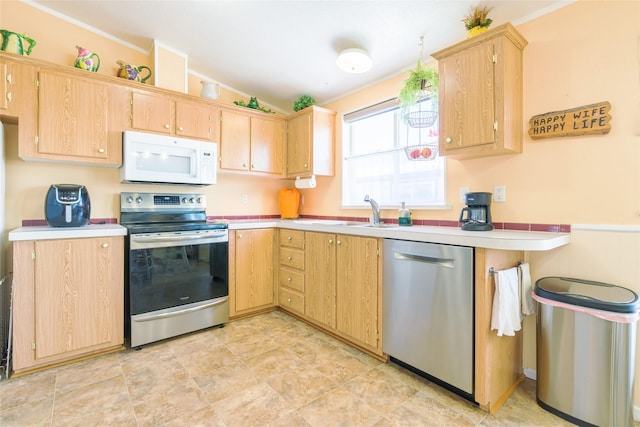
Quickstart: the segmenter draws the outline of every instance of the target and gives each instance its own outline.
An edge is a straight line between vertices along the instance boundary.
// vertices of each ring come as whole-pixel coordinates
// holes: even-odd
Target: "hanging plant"
[[[294,102],[294,111],[299,111],[315,104],[315,99],[310,96],[306,95],[302,95],[298,100]]]
[[[419,58],[415,70],[409,70],[409,77],[405,80],[398,96],[400,106],[404,108],[409,107],[415,104],[421,99],[427,96],[437,98],[438,82],[438,73],[435,69],[424,67]]]

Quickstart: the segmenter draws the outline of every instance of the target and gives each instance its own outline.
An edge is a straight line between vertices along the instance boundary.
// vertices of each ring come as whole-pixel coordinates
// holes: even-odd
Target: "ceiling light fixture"
[[[359,73],[363,73],[371,69],[373,62],[371,58],[365,50],[356,48],[351,48],[343,51],[339,54],[336,63],[339,68],[345,72],[357,74]]]

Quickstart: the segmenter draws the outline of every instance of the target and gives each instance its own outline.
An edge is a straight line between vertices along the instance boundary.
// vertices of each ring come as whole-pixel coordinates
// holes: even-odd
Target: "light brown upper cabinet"
[[[512,25],[507,23],[445,49],[432,54],[439,62],[439,147],[440,155],[461,159],[520,153],[522,152],[523,100],[523,77],[522,52],[527,42]]]
[[[287,177],[292,178],[299,176],[303,177],[313,175],[333,176],[335,172],[335,162],[334,158],[335,148],[335,112],[315,106],[310,106],[291,115],[287,118]]]
[[[111,118],[108,112],[118,109],[112,103],[118,100],[118,95],[122,93],[120,87],[81,76],[77,73],[41,69],[38,73],[37,92],[37,128],[33,144],[29,141],[21,141],[19,151],[20,157],[66,161],[117,166],[121,165],[121,126],[115,113]]]
[[[131,94],[131,128],[139,130],[156,132],[188,138],[197,138],[217,142],[219,133],[218,124],[219,109],[206,101],[179,99],[175,97],[163,94],[139,91],[135,90]]]
[[[30,115],[30,111],[25,111],[25,114],[21,114],[23,108],[29,108],[30,105],[35,105],[36,91],[37,68],[31,65],[18,62],[0,56],[0,115],[7,117],[24,119],[27,120],[26,116]]]
[[[272,117],[265,117],[228,109],[222,109],[221,113],[220,134],[220,170],[250,172],[258,174],[267,174],[284,176],[285,165],[284,165],[286,129],[286,123],[283,119]]]

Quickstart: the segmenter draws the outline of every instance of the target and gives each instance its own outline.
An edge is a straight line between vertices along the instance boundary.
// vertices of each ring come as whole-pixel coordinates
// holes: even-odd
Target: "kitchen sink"
[[[400,225],[391,223],[387,224],[383,223],[379,224],[373,224],[367,223],[369,224],[349,224],[349,226],[353,227],[357,227],[378,228],[398,228],[399,226]]]

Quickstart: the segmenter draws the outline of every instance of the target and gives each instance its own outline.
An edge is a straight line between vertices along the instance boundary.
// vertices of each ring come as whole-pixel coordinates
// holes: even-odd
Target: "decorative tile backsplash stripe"
[[[45,219],[30,219],[26,220],[22,220],[21,224],[23,227],[30,226],[47,226],[48,224]],[[90,224],[118,224],[117,218],[90,218]]]
[[[533,231],[538,232],[558,232],[567,233],[571,232],[571,224],[535,224],[504,222],[493,222],[494,229],[501,230]],[[208,216],[206,220],[273,220],[280,219],[280,215],[275,214],[271,215],[248,215],[230,216],[226,215],[218,216]],[[445,220],[413,219],[413,225],[449,227],[461,227],[462,224],[457,221]],[[302,215],[299,219],[312,219],[333,220],[355,222],[367,222],[370,220],[366,217],[336,216]],[[90,224],[118,224],[117,218],[91,218]],[[43,219],[32,219],[28,220],[22,220],[22,226],[46,226],[47,222]],[[383,218],[382,221],[386,223],[398,223],[397,218]]]

